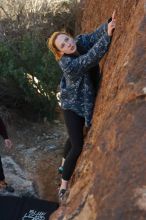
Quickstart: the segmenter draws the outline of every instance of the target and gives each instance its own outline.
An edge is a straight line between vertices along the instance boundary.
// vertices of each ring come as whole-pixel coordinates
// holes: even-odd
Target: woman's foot
[[[58,173],[61,174],[63,173],[63,166],[60,166],[58,169]]]
[[[4,191],[2,192],[6,191],[12,193],[14,192],[14,188],[10,185],[9,185],[3,180],[4,181],[0,181],[0,191]]]
[[[66,191],[67,191],[68,181],[62,179],[61,184],[58,195],[59,196],[59,200],[62,201],[64,198]]]
[[[65,162],[65,158],[62,158],[62,162],[60,167],[58,169],[58,173],[61,174],[63,173],[63,167]]]
[[[66,189],[60,189],[58,195],[60,201],[63,201],[66,191]]]

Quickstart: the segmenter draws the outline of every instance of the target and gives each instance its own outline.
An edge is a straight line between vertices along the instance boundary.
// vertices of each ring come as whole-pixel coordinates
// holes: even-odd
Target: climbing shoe
[[[58,173],[61,174],[63,173],[63,166],[60,166],[58,169]]]
[[[0,191],[3,192],[8,192],[13,193],[14,192],[14,188],[10,185],[9,185],[4,181],[0,181]]]
[[[63,201],[66,191],[66,189],[61,189],[58,194],[60,202],[61,201]]]

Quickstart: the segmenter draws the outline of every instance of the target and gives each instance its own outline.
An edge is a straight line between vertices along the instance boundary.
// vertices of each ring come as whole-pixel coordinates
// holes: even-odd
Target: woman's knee
[[[74,149],[73,153],[73,157],[76,158],[78,158],[80,155],[82,151],[82,147],[80,148]]]

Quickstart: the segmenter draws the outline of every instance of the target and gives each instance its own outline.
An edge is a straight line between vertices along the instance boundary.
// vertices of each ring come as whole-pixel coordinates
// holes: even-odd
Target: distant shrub
[[[73,34],[75,25],[75,12],[76,0],[46,1],[41,0],[39,1],[32,1],[7,0],[1,3],[0,7],[1,11],[0,30],[0,84],[1,88],[0,95],[0,101],[3,105],[21,110],[25,114],[29,112],[39,118],[46,117],[50,120],[55,117],[55,111],[57,104],[57,99],[56,97],[57,89],[61,76],[61,71],[52,54],[47,48],[46,41],[48,37],[53,31],[65,29]]]
[[[17,93],[12,98],[12,103],[9,97],[9,103],[7,103],[7,100],[2,100],[8,105],[11,107],[21,107],[23,99],[23,105],[31,105],[34,112],[41,117],[44,116],[48,117],[50,119],[54,118],[54,114],[57,103],[56,95],[57,89],[58,84],[60,79],[60,70],[52,54],[43,46],[43,42],[39,42],[37,39],[33,39],[28,35],[23,38],[21,42],[13,42],[13,46],[14,48],[18,47],[20,52],[19,54],[21,58],[18,57],[12,49],[8,46],[4,44],[0,43],[0,58],[1,56],[0,65],[0,81],[7,81],[11,82],[11,86],[17,87]],[[6,98],[6,94],[10,96],[15,94],[9,94],[9,89],[7,89],[4,94]],[[1,99],[2,99],[2,90],[0,93]],[[22,98],[19,101],[19,95]],[[15,103],[14,100],[18,100]]]

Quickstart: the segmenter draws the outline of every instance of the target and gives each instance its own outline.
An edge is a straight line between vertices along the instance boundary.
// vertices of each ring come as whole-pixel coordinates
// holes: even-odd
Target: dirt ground
[[[4,148],[4,144],[2,138],[0,141],[0,152],[3,159],[3,163],[6,177],[11,183],[15,188],[17,195],[26,194],[26,195],[30,193],[28,188],[24,186],[26,186],[26,181],[31,181],[34,192],[34,195],[39,198],[51,201],[58,201],[57,194],[61,176],[58,174],[57,169],[60,164],[63,151],[63,147],[67,137],[66,129],[63,120],[59,119],[54,121],[53,123],[45,122],[31,122],[19,117],[15,117],[11,120],[5,121],[9,135],[9,136],[13,143],[13,148],[9,152]],[[6,164],[10,158],[15,164],[13,170],[11,165]],[[22,176],[23,181],[18,180],[17,177],[22,175],[23,171],[26,174]],[[23,188],[23,193],[21,192]]]

